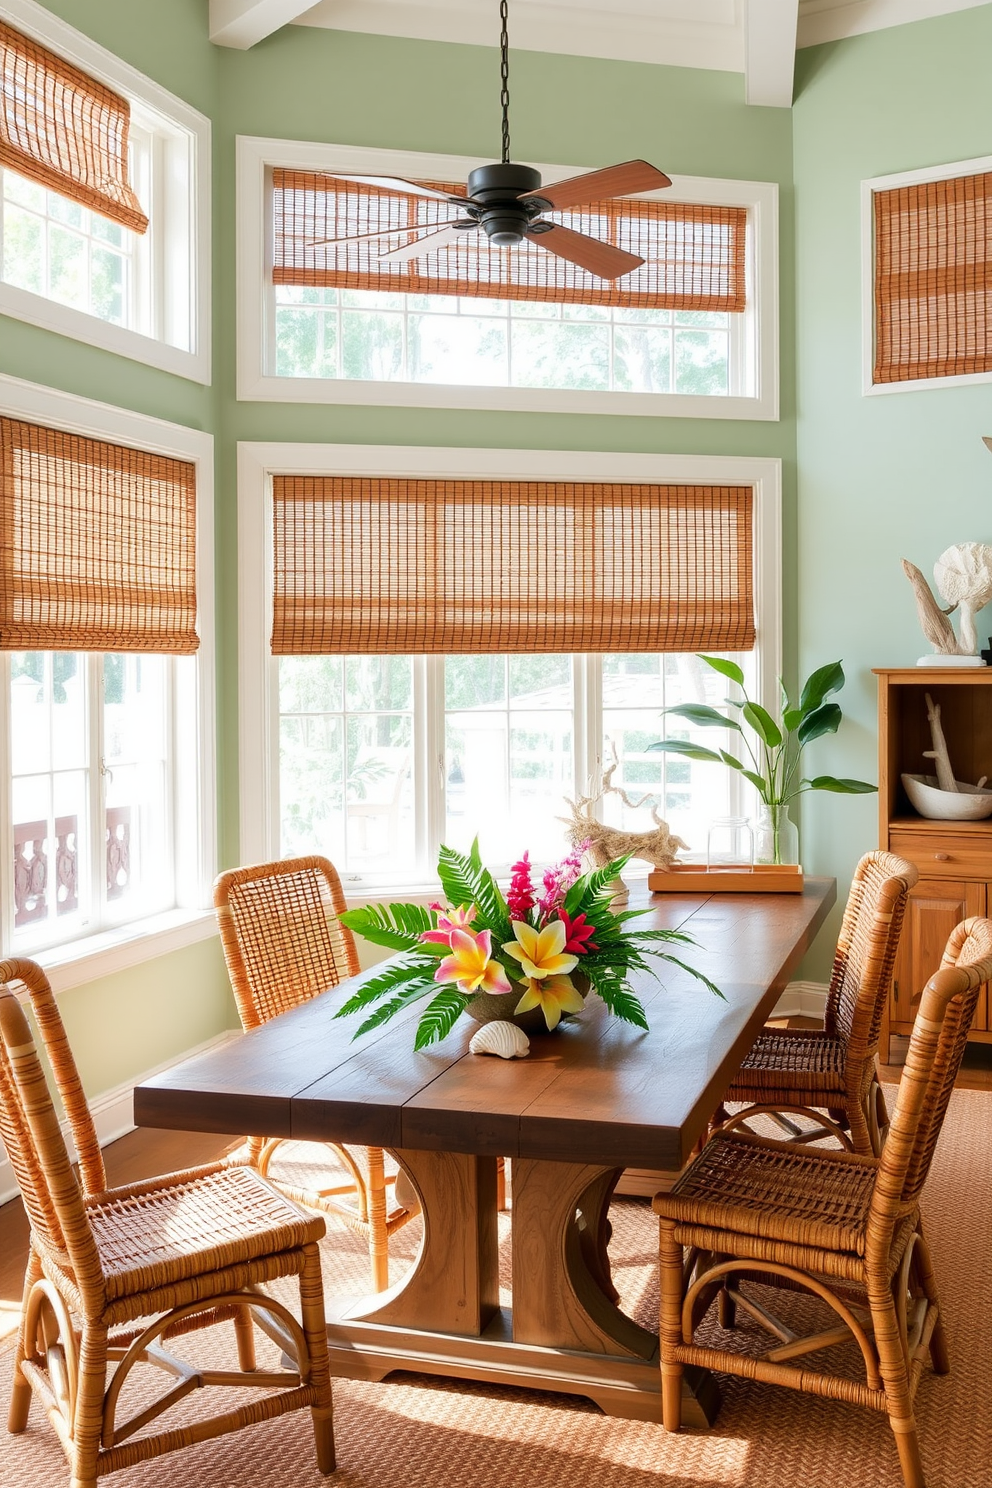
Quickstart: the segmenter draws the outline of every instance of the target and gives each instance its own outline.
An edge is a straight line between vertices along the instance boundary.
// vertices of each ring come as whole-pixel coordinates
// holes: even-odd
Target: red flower
[[[524,852],[522,858],[511,867],[512,879],[507,895],[507,904],[511,920],[525,921],[534,904],[534,892],[531,875],[531,865],[529,859],[529,852]]]
[[[584,913],[580,913],[573,918],[561,907],[558,912],[558,917],[565,927],[566,935],[564,952],[581,956],[592,951],[598,950],[598,946],[591,939],[595,932],[595,927],[587,921]]]

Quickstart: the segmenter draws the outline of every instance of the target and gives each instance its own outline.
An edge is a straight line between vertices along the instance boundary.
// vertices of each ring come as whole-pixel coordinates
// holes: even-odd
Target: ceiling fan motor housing
[[[540,173],[530,167],[509,163],[495,163],[474,169],[468,176],[467,187],[469,201],[478,211],[478,218],[490,241],[498,246],[512,245],[522,241],[528,227],[547,205],[536,198],[525,201],[518,200],[521,194],[538,190],[541,184]]]

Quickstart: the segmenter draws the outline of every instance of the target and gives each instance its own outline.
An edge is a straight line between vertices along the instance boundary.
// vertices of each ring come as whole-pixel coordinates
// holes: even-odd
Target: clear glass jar
[[[755,862],[761,864],[799,864],[799,837],[797,825],[790,819],[788,804],[771,805],[761,804],[755,824]]]
[[[713,819],[707,834],[707,869],[735,867],[749,868],[753,865],[755,848],[753,831],[748,820],[743,817],[726,816]]]

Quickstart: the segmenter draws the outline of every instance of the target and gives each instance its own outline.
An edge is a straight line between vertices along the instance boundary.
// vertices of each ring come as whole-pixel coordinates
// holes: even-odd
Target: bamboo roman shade
[[[197,650],[195,574],[195,465],[3,417],[0,421],[0,649],[84,650],[188,653]]]
[[[915,184],[874,194],[875,244],[875,359],[873,383],[885,383],[992,371],[992,172]]]
[[[642,256],[646,263],[614,283],[591,274],[528,241],[512,249],[491,248],[483,231],[465,233],[464,240],[412,261],[381,262],[378,254],[409,241],[403,233],[384,239],[361,237],[385,228],[440,226],[458,211],[444,202],[403,196],[399,193],[311,172],[276,169],[273,176],[274,283],[366,290],[625,307],[739,312],[744,310],[746,209],[627,199],[549,214],[549,219]],[[464,184],[426,182],[445,191],[464,195]],[[347,237],[357,241],[333,244],[325,241]]]
[[[274,534],[273,654],[383,653],[634,652],[750,649],[755,639],[752,575],[752,488],[604,483],[276,476],[273,482]]]
[[[0,21],[0,164],[141,234],[147,230],[148,220],[128,180],[127,162],[130,109],[128,101],[46,48]]]

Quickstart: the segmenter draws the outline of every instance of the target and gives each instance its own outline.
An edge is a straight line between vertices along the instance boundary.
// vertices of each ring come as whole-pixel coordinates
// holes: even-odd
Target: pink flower
[[[507,903],[511,920],[525,920],[534,903],[534,892],[531,875],[531,865],[529,859],[529,852],[524,852],[521,859],[511,866],[512,879],[507,895]]]
[[[581,874],[581,847],[574,847],[566,857],[546,870],[543,878],[544,892],[538,904],[539,916],[543,924],[560,906],[569,890]]]
[[[422,933],[419,938],[422,942],[451,945],[451,933],[455,930],[469,930],[478,913],[476,906],[463,905],[454,910],[448,910],[445,906],[433,903],[430,907],[438,913],[437,927]]]
[[[558,911],[559,920],[565,927],[566,937],[564,951],[581,956],[599,948],[591,939],[595,932],[595,927],[587,922],[584,912],[572,918],[562,906]]]
[[[485,929],[477,933],[453,927],[450,942],[452,954],[441,961],[433,979],[439,983],[455,983],[463,993],[470,995],[483,991],[494,994],[507,993],[512,990],[509,979],[502,965],[491,957],[491,931]]]

